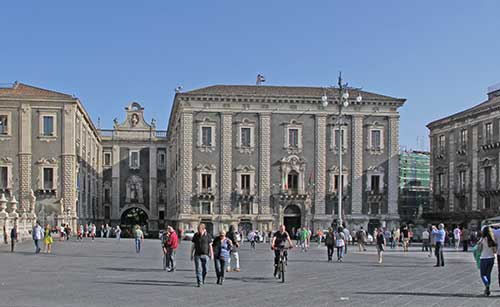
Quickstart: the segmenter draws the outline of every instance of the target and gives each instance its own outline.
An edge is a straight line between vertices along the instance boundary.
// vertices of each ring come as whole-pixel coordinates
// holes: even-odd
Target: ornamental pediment
[[[216,170],[216,166],[213,164],[198,164],[195,168],[195,170],[200,171],[212,171]]]
[[[129,106],[125,108],[126,112],[126,117],[124,121],[119,124],[117,118],[114,119],[114,130],[147,130],[156,129],[156,123],[155,119],[152,119],[151,124],[147,123],[144,118],[144,108],[137,102],[132,102]]]
[[[41,165],[53,165],[57,164],[57,159],[53,157],[51,158],[42,158],[36,161],[36,164]]]

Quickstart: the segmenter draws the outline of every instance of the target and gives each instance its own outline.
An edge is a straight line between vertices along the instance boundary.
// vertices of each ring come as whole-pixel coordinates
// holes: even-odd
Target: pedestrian
[[[409,236],[409,230],[407,226],[405,225],[403,228],[403,230],[401,232],[403,248],[403,252],[406,253],[408,252],[409,242],[410,237]]]
[[[359,232],[358,230],[357,235],[358,247],[359,251],[366,251],[365,242],[366,244],[366,238],[367,236],[365,231],[361,225]]]
[[[201,287],[205,282],[206,276],[208,271],[209,259],[214,260],[213,250],[212,243],[212,239],[206,231],[206,225],[202,223],[198,225],[198,231],[194,235],[192,240],[191,257],[191,261],[194,261],[197,281],[197,287]]]
[[[435,247],[435,253],[437,260],[435,267],[444,266],[444,256],[443,251],[446,235],[446,233],[444,229],[444,224],[440,223],[437,229],[436,226],[432,226],[432,236],[434,237]]]
[[[65,228],[66,240],[70,240],[69,239],[71,235],[71,229],[69,224],[70,223],[66,224]]]
[[[350,232],[347,227],[343,227],[345,228],[343,230],[346,242],[346,243],[344,247],[344,254],[347,255],[348,247],[349,242],[353,239],[352,238],[350,234]]]
[[[375,238],[377,247],[378,258],[378,262],[380,265],[383,261],[383,253],[385,249],[386,245],[386,240],[382,229],[380,227],[377,232],[377,234]]]
[[[62,226],[57,226],[57,227],[59,234],[59,241],[63,241],[65,237],[65,233],[64,229],[65,225],[63,224],[60,225]]]
[[[490,227],[488,226],[482,228],[482,237],[478,244],[478,249],[480,253],[480,271],[481,279],[485,287],[484,294],[489,297],[490,294],[491,274],[494,264],[495,258],[495,254],[497,254],[498,246],[495,240],[492,232]]]
[[[231,240],[226,237],[225,231],[221,230],[218,237],[213,241],[214,263],[217,279],[217,284],[222,285],[224,280],[224,274],[226,270],[228,262],[230,258],[230,254],[233,244]]]
[[[300,238],[300,242],[301,252],[307,252],[307,247],[308,247],[307,243],[309,234],[308,235],[308,231],[306,227],[303,227],[301,233]]]
[[[324,234],[323,233],[323,232],[319,227],[316,233],[317,239],[317,247],[319,248],[321,246],[321,242]]]
[[[105,229],[104,225],[102,224],[101,223],[100,233],[100,237],[103,238],[104,238],[106,230]]]
[[[252,230],[253,231],[250,231],[248,239],[250,242],[252,250],[253,249],[257,248],[256,247],[255,243],[256,239],[256,232]]]
[[[228,259],[227,268],[227,272],[231,272],[232,269],[236,272],[240,272],[240,268],[239,251],[240,242],[238,240],[234,225],[230,225],[229,227],[229,231],[227,232],[226,237],[233,243],[232,248],[230,254],[230,258]],[[233,263],[233,265],[230,264]]]
[[[430,243],[430,234],[428,230],[427,229],[423,229],[425,230],[422,233],[422,252],[424,252],[424,249],[427,253],[429,251]]]
[[[91,234],[90,232],[92,240],[94,240],[96,235],[96,226],[95,224],[91,224],[90,230],[91,228]]]
[[[468,251],[469,241],[469,237],[470,235],[468,230],[466,226],[461,228],[461,240],[462,244],[463,252],[467,252]]]
[[[141,245],[143,244],[144,240],[144,236],[143,231],[142,231],[140,226],[138,225],[136,225],[134,232],[135,243],[136,253],[140,253],[141,249]]]
[[[32,236],[35,246],[35,252],[36,254],[40,253],[41,249],[40,244],[41,239],[42,241],[43,235],[43,230],[38,221],[37,221],[35,226],[33,227],[32,232]]]
[[[458,251],[460,242],[461,240],[461,231],[457,225],[453,231],[454,241],[456,251]]]
[[[399,228],[396,228],[394,232],[394,248],[400,247],[399,246],[401,233]]]
[[[334,250],[335,242],[335,235],[332,227],[329,227],[325,237],[325,244],[327,248],[327,250],[328,262],[332,262],[332,258]]]
[[[45,252],[47,253],[51,253],[51,249],[53,242],[50,226],[51,225],[47,224],[45,229],[44,238],[43,240],[45,245]]]
[[[83,240],[84,230],[84,229],[83,225],[80,224],[77,231],[77,240]]]
[[[339,226],[336,233],[335,233],[337,252],[337,262],[343,262],[343,250],[346,244],[345,243],[346,241],[345,236],[343,230],[343,228]]]
[[[15,246],[15,245],[17,242],[18,238],[17,223],[15,223],[11,230],[10,234],[11,244],[11,252],[14,252]]]
[[[115,232],[116,239],[119,241],[121,240],[121,230],[119,226],[120,225],[116,225]]]
[[[492,230],[494,237],[494,239],[497,244],[497,258],[498,268],[497,266],[498,272],[498,281],[500,286],[500,253],[498,253],[498,245],[500,242],[500,227],[496,227]]]
[[[110,236],[110,235],[112,228],[108,225],[110,224],[105,224],[106,238],[109,238]]]
[[[167,262],[166,264],[166,268],[168,272],[172,272],[175,271],[176,267],[176,251],[178,247],[178,241],[179,243],[178,237],[173,227],[169,226],[168,225],[167,230],[168,237],[164,245],[164,250],[166,257]]]

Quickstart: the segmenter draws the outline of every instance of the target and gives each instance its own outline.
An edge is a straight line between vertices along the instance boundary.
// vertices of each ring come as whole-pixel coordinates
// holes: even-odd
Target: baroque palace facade
[[[348,225],[384,225],[390,227],[398,225],[398,149],[399,109],[405,100],[352,89],[351,96],[362,95],[362,102],[353,100],[347,108],[343,108],[343,126],[338,125],[339,105],[333,98],[328,106],[322,106],[322,95],[334,96],[336,90],[316,87],[240,86],[213,86],[176,94],[167,131],[157,130],[155,120],[148,123],[144,117],[144,108],[136,101],[127,106],[125,118],[121,123],[115,118],[112,130],[95,127],[80,101],[72,96],[15,82],[12,86],[0,88],[0,190],[6,197],[0,199],[0,220],[8,226],[23,219],[26,230],[37,220],[54,225],[70,222],[74,230],[78,224],[88,222],[130,225],[139,224],[154,232],[168,223],[183,229],[194,229],[199,222],[205,222],[212,232],[232,224],[244,229],[271,230],[282,222],[291,227],[328,227],[337,217],[338,190],[342,188],[344,206],[341,214]],[[343,155],[344,163],[341,170],[338,163],[339,152]],[[339,175],[343,177],[343,188],[339,186]]]
[[[326,107],[322,106],[322,95],[333,95],[336,90],[316,87],[239,86],[219,85],[176,94],[168,128],[167,201],[167,217],[184,229],[194,228],[200,222],[205,222],[209,229],[225,228],[229,224],[266,231],[277,228],[278,224],[285,223],[288,228],[303,226],[325,229],[337,217],[338,176],[343,175],[344,205],[342,215],[349,226],[383,225],[390,227],[399,224],[398,207],[398,149],[399,109],[406,100],[365,92],[352,91],[351,96],[363,95],[362,102],[353,101],[343,112],[344,124],[340,131],[337,122],[339,107],[336,101]],[[339,151],[343,153],[344,163],[341,171],[338,160]],[[338,140],[341,135],[344,139],[342,149]]]
[[[469,109],[432,122],[427,125],[430,131],[431,157],[432,216],[427,218],[441,219],[446,212],[446,217],[455,223],[477,223],[485,218],[493,217],[500,214],[500,170],[499,166],[500,156],[500,86],[489,87],[487,100]]]

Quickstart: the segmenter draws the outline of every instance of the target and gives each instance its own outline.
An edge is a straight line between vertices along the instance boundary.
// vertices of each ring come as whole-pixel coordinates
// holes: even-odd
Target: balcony
[[[201,200],[213,200],[215,197],[215,193],[213,189],[211,188],[202,188],[197,195],[198,199]]]
[[[281,200],[304,200],[308,198],[310,196],[309,195],[303,192],[298,189],[293,189],[289,188],[291,189],[283,190],[278,194],[278,195]]]
[[[339,196],[339,190],[337,189],[333,189],[327,193],[328,198],[331,200],[338,200]],[[342,200],[346,200],[349,199],[350,195],[350,185],[346,186],[342,189]]]
[[[252,191],[249,189],[241,189],[236,191],[236,195],[239,200],[249,201],[253,201],[255,195],[254,191]]]
[[[485,140],[485,144],[481,145],[481,149],[484,151],[495,149],[500,147],[500,142],[494,142],[490,139],[486,139],[488,140]]]
[[[377,202],[382,201],[385,197],[387,192],[386,188],[374,188],[366,192],[367,198],[369,202]]]

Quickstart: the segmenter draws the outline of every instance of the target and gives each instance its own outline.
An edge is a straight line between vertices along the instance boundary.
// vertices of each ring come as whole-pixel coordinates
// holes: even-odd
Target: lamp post
[[[338,86],[336,95],[334,95],[334,100],[330,102],[332,104],[337,103],[339,107],[338,120],[338,134],[339,144],[338,151],[339,155],[338,160],[339,158],[338,193],[338,226],[342,226],[342,208],[343,186],[343,163],[342,159],[343,151],[343,133],[342,126],[344,125],[342,122],[342,109],[349,107],[349,90],[348,83],[343,83],[341,72],[340,71],[338,81]],[[323,107],[326,108],[329,103],[329,99],[325,92],[325,95],[321,97]],[[358,96],[356,98],[356,102],[360,103],[362,101],[362,97],[358,92]]]

